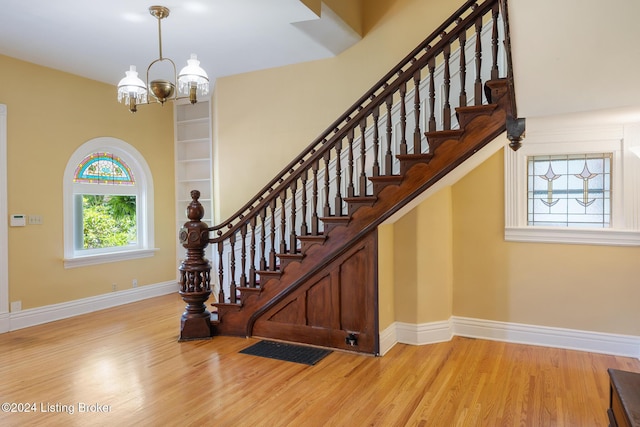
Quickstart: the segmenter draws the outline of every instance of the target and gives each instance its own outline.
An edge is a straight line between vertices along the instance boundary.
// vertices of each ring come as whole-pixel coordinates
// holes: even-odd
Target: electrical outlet
[[[16,312],[21,311],[21,300],[16,301],[10,303],[10,311],[12,312]]]
[[[138,283],[137,279],[133,279],[132,282],[132,286],[133,288],[137,287]]]
[[[117,289],[117,285],[118,284],[114,283],[112,285],[112,290],[114,293]]]

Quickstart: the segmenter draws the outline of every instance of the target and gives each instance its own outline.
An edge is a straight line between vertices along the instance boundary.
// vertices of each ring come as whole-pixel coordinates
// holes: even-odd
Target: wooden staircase
[[[202,213],[197,192],[192,192],[193,201],[188,209],[190,220],[181,231],[180,238],[187,251],[187,258],[181,266],[181,293],[188,305],[182,319],[182,339],[204,338],[216,334],[264,337],[374,354],[378,354],[377,297],[377,227],[505,130],[507,121],[516,117],[510,68],[500,77],[498,56],[499,38],[499,5],[497,0],[467,2],[448,20],[392,70],[230,219],[214,227],[201,223]],[[209,269],[213,268],[203,257],[206,244],[216,245],[218,256],[213,272],[217,272],[218,292],[212,315],[203,306],[211,292]],[[449,95],[453,87],[450,70],[453,43],[459,47],[454,53],[459,66],[458,105],[452,108]],[[482,58],[483,32],[488,33],[491,58],[484,77]],[[474,52],[475,80],[466,78],[466,52]],[[474,93],[473,102],[467,103],[467,87]],[[444,99],[439,99],[435,92],[444,93]],[[473,39],[473,45],[467,45],[467,38]]]
[[[412,200],[469,157],[504,131],[508,105],[507,87],[506,80],[497,80],[486,83],[492,90],[494,103],[487,106],[467,107],[458,111],[461,122],[465,123],[464,128],[453,132],[448,131],[430,132],[428,136],[431,152],[431,143],[436,147],[429,155],[399,155],[402,173],[391,177],[370,177],[375,184],[373,196],[347,198],[349,215],[320,218],[326,232],[317,236],[298,236],[301,243],[301,254],[277,254],[280,264],[275,271],[259,271],[260,287],[238,287],[240,304],[216,303],[218,319],[213,320],[218,334],[243,336],[260,335],[261,329],[254,331],[256,323],[265,312],[304,285],[313,274],[323,269],[337,257],[374,230],[377,226]],[[347,349],[352,349],[341,340],[337,343],[319,343],[307,338],[304,342]],[[300,341],[303,336],[287,338]],[[365,352],[375,352],[372,347]]]

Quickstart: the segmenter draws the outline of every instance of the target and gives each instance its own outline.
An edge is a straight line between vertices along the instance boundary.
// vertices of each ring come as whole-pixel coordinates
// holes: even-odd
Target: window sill
[[[142,249],[91,255],[79,256],[72,258],[64,258],[64,268],[73,268],[121,261],[144,258],[152,257],[158,249],[154,248],[152,249]]]
[[[583,244],[617,246],[640,246],[640,231],[607,229],[586,229],[566,228],[544,227],[507,227],[505,230],[505,240],[516,242],[528,242],[570,244]]]

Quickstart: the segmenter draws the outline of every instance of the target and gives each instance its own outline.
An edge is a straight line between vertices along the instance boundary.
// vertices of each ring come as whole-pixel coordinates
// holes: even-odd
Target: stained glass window
[[[83,183],[109,184],[130,185],[134,185],[135,183],[133,175],[128,165],[120,158],[110,153],[102,152],[97,152],[85,157],[80,163],[76,169],[74,176],[74,182]]]
[[[584,227],[609,227],[611,220],[611,175],[612,153],[600,153],[598,154],[563,155],[532,156],[528,158],[528,225],[541,226]]]

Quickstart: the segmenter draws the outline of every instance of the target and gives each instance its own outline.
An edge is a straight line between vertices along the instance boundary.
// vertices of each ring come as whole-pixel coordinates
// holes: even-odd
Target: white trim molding
[[[399,322],[394,323],[380,333],[380,354],[384,355],[397,343],[416,345],[426,345],[450,340],[453,336],[457,336],[530,345],[560,348],[629,357],[640,358],[640,336],[624,335],[516,323],[452,316],[449,320],[422,324],[411,324]]]
[[[412,345],[418,345],[431,344],[448,341],[452,339],[453,335],[452,333],[453,329],[450,321],[440,321],[420,324],[413,324],[401,322],[395,322],[379,333],[380,349],[380,355],[386,354],[396,343],[400,343]]]
[[[66,166],[63,177],[63,204],[64,256],[63,263],[65,268],[71,268],[154,256],[156,249],[154,245],[154,186],[150,168],[142,155],[136,148],[124,141],[113,137],[99,137],[90,140],[79,146],[71,156]],[[136,245],[123,247],[83,250],[76,248],[76,233],[82,233],[82,227],[78,228],[78,220],[74,211],[74,194],[108,194],[114,189],[110,186],[99,186],[92,184],[74,183],[74,175],[77,167],[86,156],[99,151],[105,151],[116,155],[122,158],[132,170],[136,182],[136,186],[125,190],[137,196],[137,217],[138,231]],[[125,188],[118,187],[119,192]]]
[[[5,104],[0,104],[0,332],[6,332],[8,328],[9,297],[8,272],[8,197],[7,150],[7,108]]]
[[[396,322],[397,338],[399,342],[415,345],[419,345],[424,342],[433,343],[449,341],[453,337],[451,321],[439,321],[415,325],[401,322]]]
[[[559,348],[639,358],[640,354],[640,336],[623,335],[544,326],[486,320],[453,316],[451,320],[453,325],[454,335],[498,341]]]
[[[152,257],[159,249],[155,248],[150,249],[142,249],[108,253],[83,256],[79,256],[74,258],[64,259],[64,267],[69,268],[82,267],[92,265],[136,259]]]
[[[15,312],[0,318],[0,325],[7,324],[7,329],[2,331],[15,330],[50,322],[97,311],[146,299],[178,292],[179,287],[176,281],[169,281],[96,296],[92,297]]]
[[[394,322],[382,331],[379,332],[379,355],[384,356],[394,345],[398,343],[397,335],[396,331],[397,327],[397,322]]]

